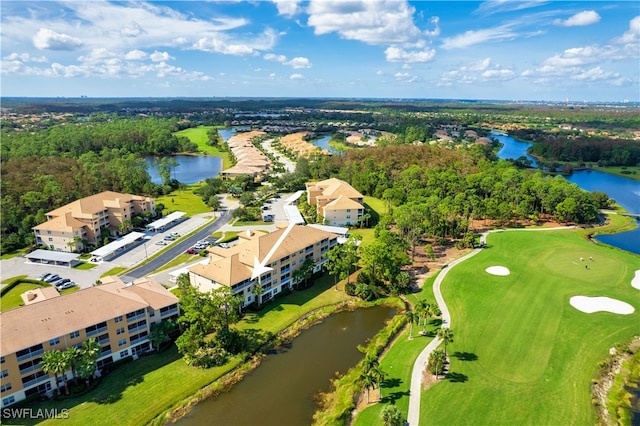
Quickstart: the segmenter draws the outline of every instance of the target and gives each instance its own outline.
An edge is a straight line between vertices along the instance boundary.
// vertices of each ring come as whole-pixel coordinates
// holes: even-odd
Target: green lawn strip
[[[356,416],[353,426],[365,426],[380,423],[380,413],[385,404],[392,404],[398,407],[406,420],[408,414],[409,394],[411,383],[411,376],[415,360],[423,349],[429,344],[440,323],[438,319],[432,319],[427,327],[425,336],[420,336],[421,325],[413,324],[413,331],[407,326],[398,338],[392,344],[381,360],[381,369],[387,374],[382,389],[383,400],[378,403],[368,407]],[[421,300],[425,300],[429,303],[435,303],[435,298],[432,289],[433,283],[439,272],[425,280],[419,292],[407,295],[406,299],[414,305]],[[409,331],[412,331],[413,339],[409,340]]]
[[[7,284],[16,280],[27,278],[28,275],[18,275],[20,276],[15,276],[6,278],[1,281],[1,283],[6,284]]]
[[[89,270],[94,268],[98,265],[93,263],[82,262],[82,263],[76,265],[72,268],[79,270]]]
[[[181,264],[194,261],[201,258],[198,254],[193,255],[186,253],[182,253],[168,263],[157,269],[153,272],[155,273],[175,267]]]
[[[194,190],[200,186],[200,184],[193,184],[184,189],[178,189],[166,195],[161,196],[156,199],[156,204],[163,204],[165,207],[164,213],[165,215],[172,212],[179,211],[185,212],[187,216],[192,216],[196,214],[211,212],[211,208],[205,205],[205,204],[200,196],[193,193]]]
[[[515,420],[520,424],[594,424],[595,411],[591,404],[590,385],[597,371],[598,363],[606,358],[610,347],[628,341],[637,331],[640,306],[636,290],[629,285],[639,262],[637,256],[590,243],[581,237],[581,231],[519,232],[515,231],[489,235],[488,248],[450,271],[442,286],[443,295],[452,315],[452,327],[455,337],[447,350],[452,354],[449,377],[422,394],[420,417],[434,424],[512,424]],[[604,312],[588,314],[579,311],[569,305],[569,298],[576,295],[606,296],[628,302],[636,309],[632,315],[618,315]],[[484,272],[488,266],[507,266],[512,273],[508,276],[495,276]],[[579,258],[589,259],[592,255],[594,259],[586,270]]]
[[[606,167],[598,167],[594,169],[605,173],[612,174],[630,179],[636,180],[636,181],[640,180],[640,167],[636,166],[608,166]]]
[[[364,196],[364,204],[368,206],[375,211],[378,215],[380,217],[387,214],[388,212],[387,206],[385,201],[375,197],[369,196]]]
[[[218,156],[222,158],[223,165],[223,169],[231,167],[232,163],[229,152],[220,149],[207,144],[209,138],[207,134],[209,130],[213,128],[214,126],[198,126],[200,127],[186,129],[175,133],[175,135],[182,136],[189,138],[191,142],[196,143],[200,152],[209,155]],[[223,128],[225,127],[220,126],[215,127]]]
[[[115,267],[111,269],[102,274],[100,277],[104,277],[114,275],[118,275],[127,270],[129,268],[123,267]]]
[[[0,257],[1,260],[6,260],[20,255],[24,255],[30,252],[31,248],[30,247],[26,247],[24,248],[18,249],[14,251],[7,253],[2,254]]]
[[[232,226],[260,226],[269,225],[272,223],[267,223],[263,221],[237,221],[232,224]]]
[[[138,360],[123,365],[107,376],[99,386],[85,395],[61,401],[49,401],[38,404],[38,408],[49,409],[69,409],[68,419],[46,421],[41,424],[92,425],[118,424],[135,426],[149,423],[159,413],[172,407],[175,402],[188,397],[237,365],[240,360],[234,359],[223,366],[210,369],[200,369],[187,366],[176,351],[175,346],[161,353],[143,357]],[[39,421],[35,419],[25,424],[34,424]]]
[[[312,287],[303,291],[294,291],[286,296],[266,303],[260,311],[256,312],[248,312],[243,319],[237,326],[240,329],[259,329],[267,332],[276,333],[290,325],[306,313],[322,307],[336,304],[351,298],[342,291],[336,291],[333,287],[333,278],[327,274],[323,274],[320,278],[316,279]]]
[[[0,298],[0,311],[4,312],[5,311],[22,306],[24,303],[20,295],[30,290],[36,289],[44,287],[49,287],[49,284],[42,284],[42,285],[30,283],[19,283]]]
[[[224,243],[232,241],[237,239],[238,238],[238,234],[239,234],[243,231],[227,231],[223,232],[221,237],[215,242],[220,243]]]

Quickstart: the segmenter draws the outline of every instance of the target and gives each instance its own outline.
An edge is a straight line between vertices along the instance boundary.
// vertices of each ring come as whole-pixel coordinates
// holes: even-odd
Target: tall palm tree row
[[[62,374],[65,388],[65,394],[69,394],[66,375],[66,371],[70,368],[69,356],[59,350],[54,350],[43,353],[41,361],[41,368],[44,373],[52,375],[55,377],[58,394],[61,394],[58,376]]]
[[[447,355],[447,346],[448,344],[453,342],[453,338],[454,336],[453,331],[449,328],[440,328],[437,333],[437,337],[439,337],[442,341],[444,345],[444,352],[445,358]]]

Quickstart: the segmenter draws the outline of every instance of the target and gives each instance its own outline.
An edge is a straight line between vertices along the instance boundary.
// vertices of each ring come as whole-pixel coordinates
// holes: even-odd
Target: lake
[[[393,309],[381,306],[337,313],[305,331],[293,341],[289,348],[285,348],[276,354],[268,355],[259,366],[227,392],[197,404],[189,414],[178,421],[179,425],[195,425],[216,424],[225,426],[242,425],[278,426],[283,425],[307,425],[312,423],[312,416],[317,408],[314,398],[318,391],[330,391],[330,380],[335,377],[336,372],[344,373],[363,358],[363,354],[357,350],[357,346],[374,336],[395,313]]]
[[[631,213],[640,213],[640,182],[627,178],[602,172],[597,170],[583,170],[564,177],[569,181],[588,191],[598,191],[605,192],[626,210]],[[640,255],[640,226],[631,231],[610,235],[602,235],[594,237],[599,241]],[[498,139],[503,145],[497,156],[504,159],[510,158],[515,159],[523,155],[535,162],[535,159],[526,153],[526,150],[531,144],[500,133],[492,133],[491,137]]]
[[[213,156],[198,156],[176,155],[171,157],[178,162],[178,166],[172,170],[171,177],[177,179],[180,183],[189,184],[200,182],[206,179],[218,176],[222,169],[222,161],[221,157]],[[144,157],[148,165],[148,170],[152,182],[156,184],[162,184],[162,179],[154,164],[154,159],[159,157]]]
[[[310,141],[312,144],[318,147],[326,150],[333,154],[337,154],[337,150],[330,146],[328,142],[332,139],[332,135],[327,135]]]

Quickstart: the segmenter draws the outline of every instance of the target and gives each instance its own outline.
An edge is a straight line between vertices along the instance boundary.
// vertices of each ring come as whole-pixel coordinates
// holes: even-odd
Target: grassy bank
[[[207,144],[209,139],[208,134],[209,130],[214,128],[214,126],[200,126],[196,128],[189,128],[175,133],[175,135],[187,137],[192,142],[198,145],[199,151],[207,155],[218,156],[222,158],[222,166],[224,170],[232,166],[232,161],[229,152],[221,150],[217,148]],[[224,128],[222,125],[215,128]]]
[[[156,204],[163,204],[165,207],[164,213],[165,215],[172,212],[179,211],[185,212],[187,216],[192,216],[196,214],[211,212],[211,208],[209,207],[203,202],[201,197],[192,192],[202,184],[191,184],[185,189],[172,191],[171,193],[161,196],[156,199]]]
[[[637,330],[640,317],[637,290],[629,285],[639,262],[636,256],[591,243],[582,238],[580,231],[522,232],[495,233],[489,236],[487,249],[450,271],[443,285],[443,294],[451,312],[455,341],[448,347],[451,354],[450,377],[422,394],[420,417],[434,424],[594,424],[595,410],[591,404],[590,385],[600,362],[606,358],[610,347],[629,340]],[[606,296],[621,300],[634,306],[635,312],[630,315],[618,315],[606,312],[587,314],[569,306],[569,298],[576,295]],[[485,268],[495,265],[507,266],[512,273],[508,276],[496,276],[485,273]],[[592,259],[587,270],[579,258]],[[466,355],[457,358],[454,353]]]
[[[635,180],[640,182],[640,167],[636,166],[612,166],[608,167],[598,167],[594,169],[600,171],[610,174],[613,174],[619,176]]]

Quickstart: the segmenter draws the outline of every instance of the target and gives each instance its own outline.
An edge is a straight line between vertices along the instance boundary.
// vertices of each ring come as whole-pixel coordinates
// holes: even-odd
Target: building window
[[[5,357],[3,356],[1,357],[0,358],[0,364],[5,363]]]
[[[123,316],[119,316],[115,318],[115,322],[118,323],[122,321],[123,320]]]
[[[80,336],[80,332],[78,331],[73,331],[75,332],[71,332],[69,336],[70,336],[71,339],[74,339],[79,337]]]
[[[118,328],[117,331],[117,335],[123,334],[125,330],[124,327],[120,327],[122,328]]]
[[[11,383],[6,383],[0,387],[0,392],[4,392],[12,389]]]
[[[0,374],[0,378],[3,378],[8,376],[8,370],[3,370]]]
[[[127,350],[121,351],[119,354],[119,355],[121,358],[125,357],[129,355],[129,353],[128,348]]]
[[[152,309],[149,313],[149,317],[154,317],[155,315],[155,311],[153,310]]]
[[[54,346],[60,343],[60,341],[59,337],[57,337],[55,338],[50,340],[49,343],[50,346]]]
[[[127,345],[126,344],[126,339],[121,339],[120,341],[119,339],[118,345],[121,346]]]
[[[9,396],[11,397],[4,398],[3,401],[3,405],[7,405],[12,404],[15,402],[15,397],[13,396]]]
[[[50,237],[49,236],[48,241],[52,242],[50,241],[52,241],[54,240]]]

